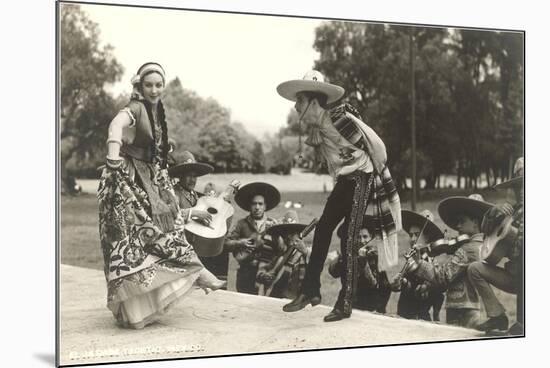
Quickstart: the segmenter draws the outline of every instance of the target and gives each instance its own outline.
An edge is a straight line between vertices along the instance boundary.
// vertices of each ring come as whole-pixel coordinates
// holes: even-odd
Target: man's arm
[[[243,232],[243,228],[242,221],[238,221],[237,223],[231,232],[226,238],[224,244],[225,249],[230,252],[234,252],[244,246],[244,239],[241,237]]]
[[[434,288],[447,289],[450,284],[456,279],[465,273],[469,263],[466,253],[463,249],[459,248],[451,257],[449,261],[442,265],[436,263],[432,263],[422,260],[418,261],[418,268],[412,272],[413,275],[421,280],[426,281]]]

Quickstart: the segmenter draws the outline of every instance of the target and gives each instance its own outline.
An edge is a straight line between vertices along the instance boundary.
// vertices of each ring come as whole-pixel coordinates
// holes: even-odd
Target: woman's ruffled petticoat
[[[138,186],[130,176],[130,172],[135,169],[131,160],[126,160],[123,170],[104,169],[98,189],[99,211],[99,227],[101,243],[104,259],[104,270],[108,288],[107,305],[121,326],[135,328],[142,328],[146,325],[153,322],[170,308],[176,301],[189,292],[203,267],[190,244],[186,241],[183,228],[164,233],[153,221],[149,215],[150,205],[145,191]]]

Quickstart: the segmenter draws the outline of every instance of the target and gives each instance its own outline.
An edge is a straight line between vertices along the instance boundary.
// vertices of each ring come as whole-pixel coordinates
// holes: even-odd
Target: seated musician
[[[193,154],[188,151],[184,151],[181,155],[182,159],[180,164],[176,164],[168,169],[171,177],[179,181],[174,185],[174,190],[179,202],[180,212],[185,222],[187,222],[192,218],[196,219],[208,225],[212,218],[210,214],[206,211],[194,208],[197,204],[198,199],[205,194],[195,191],[197,180],[196,178],[213,172],[214,168],[210,165],[203,163],[197,162]],[[220,255],[212,257],[199,257],[204,266],[219,279],[227,282],[229,253],[225,248]]]
[[[306,246],[304,242],[300,237],[300,232],[304,230],[307,225],[299,222],[299,218],[297,212],[293,210],[289,210],[283,217],[279,223],[267,229],[266,233],[272,236],[273,243],[277,244],[281,244],[280,249],[283,254],[277,254],[270,263],[259,267],[257,278],[258,283],[261,284],[264,291],[263,295],[279,298],[283,298],[294,299],[298,294],[305,275],[305,269],[307,264],[307,260],[311,252],[311,246]]]
[[[446,323],[469,328],[473,328],[479,323],[480,313],[480,307],[479,298],[472,284],[468,279],[466,272],[468,265],[479,260],[480,248],[483,241],[483,235],[480,231],[481,223],[483,216],[493,205],[484,201],[482,195],[474,194],[467,197],[449,197],[440,202],[438,209],[439,214],[444,223],[451,228],[457,231],[459,235],[469,235],[469,240],[463,243],[457,244],[457,248],[446,263],[441,265],[430,263],[420,259],[410,274],[419,279],[427,282],[428,288],[432,290],[446,290]],[[416,262],[413,256],[409,261]]]
[[[360,247],[358,253],[358,261],[357,286],[355,296],[354,294],[353,308],[381,313],[386,313],[386,307],[391,294],[390,286],[386,272],[378,270],[378,250],[376,245],[373,241],[374,227],[373,217],[368,215],[363,217],[363,222],[359,234]],[[332,261],[328,268],[330,275],[335,278],[339,278],[343,270],[341,253],[337,251],[337,258]],[[342,224],[336,232],[341,240],[346,229]]]
[[[257,294],[256,277],[259,263],[267,264],[272,260],[274,251],[272,247],[270,236],[265,234],[266,230],[277,223],[275,219],[268,217],[266,212],[277,206],[280,200],[280,193],[274,186],[261,182],[255,182],[242,186],[235,195],[235,202],[243,209],[249,212],[248,216],[239,220],[234,228],[226,238],[224,247],[232,252],[239,265],[237,272],[236,288],[239,293]]]
[[[184,151],[181,155],[182,158],[179,164],[172,165],[168,170],[169,174],[172,178],[177,180],[177,182],[174,186],[174,190],[178,199],[179,206],[182,211],[184,219],[186,220],[192,216],[202,217],[206,217],[206,211],[192,211],[192,209],[197,203],[198,198],[203,195],[195,191],[197,180],[196,178],[213,172],[214,168],[210,165],[197,162],[193,154],[188,151]]]
[[[516,322],[506,333],[513,335],[524,335],[523,324],[524,320],[523,291],[523,232],[524,225],[523,210],[523,179],[524,161],[522,157],[516,161],[514,168],[514,178],[496,186],[497,189],[512,189],[517,203],[512,207],[509,203],[494,208],[486,214],[482,224],[482,230],[487,235],[491,234],[496,227],[506,219],[513,218],[512,226],[517,229],[517,236],[508,250],[506,257],[508,261],[503,268],[483,262],[476,262],[471,264],[468,269],[468,276],[483,301],[487,314],[488,320],[477,326],[478,330],[489,333],[506,331],[508,327],[508,319],[506,311],[495,295],[490,284],[506,292],[517,294],[517,301]]]
[[[443,292],[435,290],[427,291],[426,284],[420,280],[410,276],[404,277],[403,273],[396,274],[390,284],[393,291],[400,292],[397,308],[397,314],[401,317],[409,319],[419,319],[429,321],[439,321],[439,315],[444,299]],[[409,236],[409,246],[426,245],[430,243],[443,238],[444,234],[433,221],[433,215],[429,210],[425,210],[420,213],[407,210],[401,210],[403,228]],[[426,262],[433,263],[435,260],[426,253],[421,255]],[[432,309],[432,316],[430,316],[430,309]]]

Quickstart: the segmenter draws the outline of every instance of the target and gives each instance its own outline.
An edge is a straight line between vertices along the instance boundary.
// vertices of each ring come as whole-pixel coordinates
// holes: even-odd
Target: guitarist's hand
[[[506,216],[512,216],[514,211],[513,207],[509,203],[505,203],[496,207],[501,212]]]
[[[503,222],[506,217],[513,215],[513,208],[510,204],[506,203],[505,204],[499,205],[492,208],[487,212],[483,218],[481,225],[481,230],[484,234],[489,235]]]
[[[239,244],[240,247],[244,249],[254,249],[256,246],[253,238],[242,238],[244,239],[240,239]]]
[[[261,234],[256,234],[256,236],[251,239],[253,239],[253,243],[256,249],[257,248],[262,248],[265,242]]]
[[[201,210],[192,210],[191,215],[192,220],[196,220],[206,226],[210,226],[211,220],[212,222],[212,217],[208,212]]]

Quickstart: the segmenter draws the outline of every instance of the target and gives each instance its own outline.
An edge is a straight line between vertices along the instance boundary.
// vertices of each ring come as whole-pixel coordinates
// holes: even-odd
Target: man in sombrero
[[[478,294],[466,274],[469,264],[480,260],[480,249],[483,242],[483,235],[480,230],[483,217],[487,211],[491,209],[493,205],[484,201],[482,196],[478,194],[473,194],[467,197],[456,196],[447,198],[441,201],[438,206],[438,212],[444,223],[452,229],[457,231],[459,235],[469,235],[469,240],[459,246],[445,263],[441,265],[420,260],[412,273],[413,276],[427,282],[430,290],[446,290],[446,323],[469,328],[474,328],[479,323],[480,313],[480,306]],[[410,258],[409,262],[415,262],[414,258]]]
[[[403,318],[439,321],[439,314],[445,297],[441,291],[433,290],[429,291],[423,290],[427,287],[422,281],[408,275],[397,274],[391,282],[392,290],[400,292],[397,308],[397,314]],[[409,246],[412,248],[418,246],[427,245],[435,241],[443,238],[444,234],[434,222],[434,215],[428,210],[424,210],[418,213],[410,210],[402,210],[402,219],[403,229],[409,236]],[[433,263],[433,258],[429,257],[427,253],[422,253],[422,257],[426,262]],[[430,316],[430,309],[432,309],[432,316]]]
[[[326,259],[333,231],[343,219],[347,230],[343,240],[346,246],[342,255],[343,264],[342,287],[333,310],[325,319],[332,321],[350,317],[352,308],[354,278],[356,273],[359,238],[359,232],[369,203],[373,204],[373,208],[376,226],[376,236],[383,240],[379,249],[380,267],[382,271],[397,264],[397,231],[401,227],[399,197],[386,165],[387,158],[385,146],[380,138],[370,127],[366,125],[355,108],[348,104],[343,104],[330,108],[329,107],[344,96],[345,91],[342,87],[325,82],[324,77],[320,72],[313,70],[306,73],[303,79],[284,82],[277,87],[277,91],[282,97],[295,102],[295,108],[299,115],[299,119],[308,125],[310,133],[305,143],[314,147],[317,155],[325,159],[330,175],[334,178],[335,185],[327,201],[315,231],[310,260],[308,264],[300,295],[282,309],[287,312],[294,312],[302,309],[308,305],[318,305],[321,301],[320,286],[320,275]]]
[[[386,313],[386,307],[390,297],[391,291],[389,281],[386,272],[378,270],[378,248],[373,235],[375,231],[374,227],[373,216],[364,216],[359,236],[358,264],[357,285],[353,304],[353,308],[370,311],[375,311],[382,314]],[[342,263],[341,250],[328,267],[329,274],[335,278],[340,278],[343,271]],[[337,231],[337,235],[341,238],[343,238],[347,230],[342,224]],[[341,242],[341,247],[346,245]]]
[[[180,163],[170,166],[168,170],[170,176],[179,181],[174,186],[174,190],[177,197],[182,217],[187,223],[191,218],[197,219],[206,225],[210,223],[212,216],[206,211],[194,208],[197,204],[198,199],[204,194],[195,191],[197,178],[213,172],[214,168],[208,164],[197,162],[193,154],[188,151],[184,151],[181,155]],[[228,266],[229,259],[228,252],[224,250],[220,255],[213,257],[199,257],[204,266],[218,278],[227,282]]]
[[[178,180],[177,184],[173,186],[178,198],[180,209],[184,210],[184,218],[191,216],[191,211],[190,209],[196,205],[198,199],[202,194],[195,191],[198,176],[199,177],[213,172],[214,168],[208,164],[197,162],[193,154],[188,151],[184,151],[181,155],[180,163],[169,167],[168,171],[170,176]],[[193,216],[197,215],[196,211]]]
[[[265,231],[278,222],[265,213],[276,207],[280,201],[280,193],[275,187],[267,183],[259,182],[253,182],[241,187],[235,195],[235,201],[241,208],[250,213],[244,218],[239,220],[231,232],[226,238],[224,248],[232,252],[239,265],[237,272],[236,288],[239,293],[257,294],[256,277],[259,262],[268,263],[273,257],[273,249],[270,237],[265,236]]]
[[[482,231],[487,235],[491,234],[495,228],[508,218],[513,217],[512,227],[517,228],[517,236],[506,256],[509,261],[505,263],[504,268],[482,262],[473,262],[468,269],[468,276],[483,301],[488,318],[489,319],[477,326],[478,330],[484,331],[490,334],[494,332],[499,333],[505,331],[512,335],[524,335],[524,291],[523,287],[524,223],[524,160],[522,156],[514,163],[513,178],[494,187],[498,189],[512,189],[516,202],[513,206],[507,203],[493,208],[486,214],[482,224]],[[516,315],[516,323],[507,330],[509,322],[504,306],[499,302],[492,289],[492,285],[506,292],[517,294]]]
[[[265,231],[271,237],[273,244],[281,244],[281,253],[275,255],[271,262],[263,267],[259,266],[257,277],[258,283],[263,284],[266,291],[265,295],[277,298],[288,298],[293,299],[298,295],[305,273],[305,269],[309,255],[311,250],[299,236],[300,232],[304,230],[307,225],[300,222],[298,214],[295,210],[289,210],[284,215],[278,224],[272,226]]]

